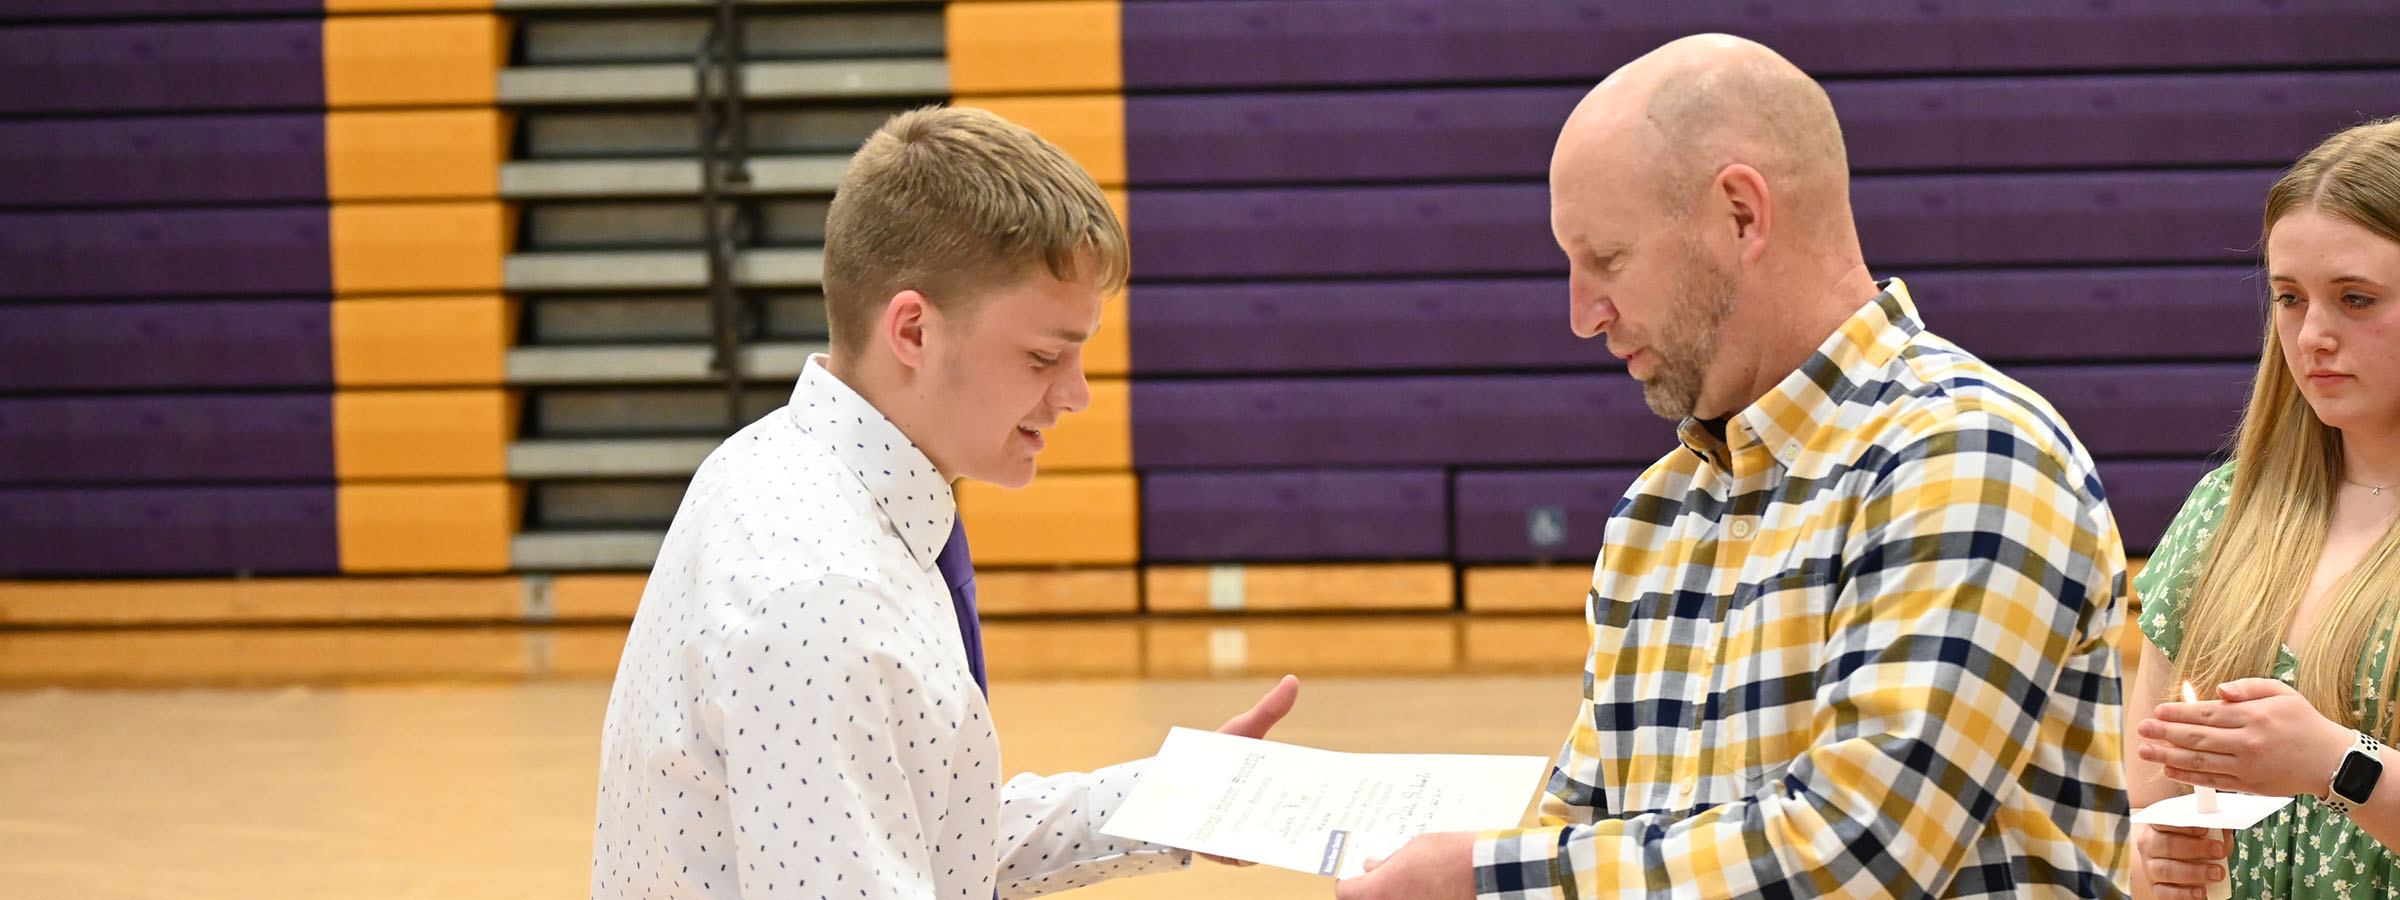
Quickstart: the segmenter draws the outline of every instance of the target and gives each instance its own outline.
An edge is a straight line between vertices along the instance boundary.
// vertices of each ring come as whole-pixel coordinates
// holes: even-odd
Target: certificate
[[[1545,757],[1343,753],[1176,727],[1102,833],[1231,858],[1337,877],[1355,876],[1366,857],[1386,855],[1415,835],[1429,832],[1512,828],[1518,826],[1533,794],[1545,778],[1550,761]]]

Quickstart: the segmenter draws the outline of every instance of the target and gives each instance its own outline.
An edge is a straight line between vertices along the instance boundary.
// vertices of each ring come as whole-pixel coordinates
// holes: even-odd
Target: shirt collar
[[[951,488],[924,452],[872,404],[827,369],[825,354],[810,355],[787,407],[796,429],[827,446],[836,459],[852,471],[874,500],[887,524],[897,533],[920,568],[931,570],[953,531],[958,511]]]
[[[1749,468],[1740,461],[1756,453],[1789,469],[1823,428],[1837,427],[1842,406],[1860,389],[1880,379],[1879,372],[1923,328],[1905,284],[1896,277],[1883,282],[1883,290],[1836,329],[1805,362],[1756,401],[1732,417],[1726,442],[1718,443],[1696,420],[1686,419],[1679,428],[1679,436],[1686,447],[1706,460],[1721,462],[1730,458],[1737,470]]]

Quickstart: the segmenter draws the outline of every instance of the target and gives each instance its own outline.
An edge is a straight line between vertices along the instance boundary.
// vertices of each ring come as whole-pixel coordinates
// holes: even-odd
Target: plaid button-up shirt
[[[1593,637],[1580,713],[1550,778],[1539,828],[1483,834],[1474,849],[1479,894],[1491,898],[1727,897],[2095,897],[2119,895],[2127,864],[2128,806],[2120,758],[2121,705],[2116,640],[2127,574],[2120,538],[2088,455],[2044,399],[1922,327],[1904,285],[1894,279],[1767,395],[1729,420],[1724,441],[1686,420],[1679,447],[1651,467],[1625,495],[1610,518],[1588,605]]]

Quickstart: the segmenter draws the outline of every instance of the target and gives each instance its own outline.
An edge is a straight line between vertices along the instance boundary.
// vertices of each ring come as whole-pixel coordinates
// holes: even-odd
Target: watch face
[[[2376,786],[2383,769],[2381,761],[2371,754],[2354,751],[2345,757],[2332,782],[2333,791],[2355,802],[2364,802]]]

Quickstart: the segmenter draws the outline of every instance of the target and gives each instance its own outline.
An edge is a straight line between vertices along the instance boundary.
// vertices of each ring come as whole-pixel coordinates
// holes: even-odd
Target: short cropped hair
[[[1093,277],[1103,295],[1117,291],[1128,278],[1129,256],[1124,229],[1094,179],[1061,150],[1032,132],[983,109],[928,106],[893,116],[863,143],[840,182],[828,213],[822,278],[832,345],[852,352],[862,347],[884,305],[898,292],[914,289],[947,314],[972,315],[975,298],[1033,274],[1037,265],[1062,281]]]

